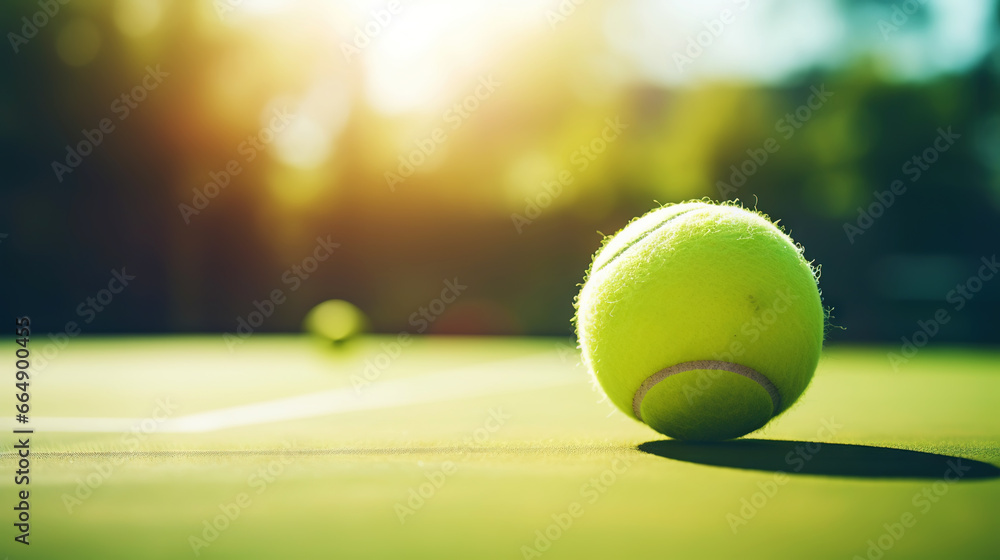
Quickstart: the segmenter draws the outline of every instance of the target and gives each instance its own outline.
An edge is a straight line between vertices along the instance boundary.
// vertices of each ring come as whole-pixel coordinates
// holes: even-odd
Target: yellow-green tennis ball
[[[353,337],[363,331],[367,325],[367,319],[362,311],[349,302],[342,300],[327,300],[314,307],[307,315],[304,321],[305,330],[322,338],[337,343],[342,342]]]
[[[803,258],[802,249],[764,216],[734,205],[691,202],[659,208],[630,223],[598,251],[577,301],[576,327],[584,362],[613,403],[626,414],[675,439],[709,441],[736,438],[758,429],[792,405],[807,387],[817,366],[823,342],[825,317],[814,268]]]

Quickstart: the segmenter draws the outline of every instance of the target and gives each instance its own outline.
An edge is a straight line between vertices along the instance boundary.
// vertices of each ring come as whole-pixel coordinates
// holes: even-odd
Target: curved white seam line
[[[772,404],[772,418],[780,409],[780,394],[777,389],[767,377],[753,369],[743,365],[723,361],[705,360],[686,362],[665,368],[652,375],[643,381],[633,398],[633,411],[637,419],[643,421],[641,414],[641,404],[646,394],[656,385],[672,375],[693,370],[723,370],[743,376],[759,384],[769,394]]]

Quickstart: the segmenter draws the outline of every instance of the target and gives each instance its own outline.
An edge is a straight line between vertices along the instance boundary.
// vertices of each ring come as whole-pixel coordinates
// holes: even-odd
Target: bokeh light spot
[[[100,31],[92,22],[86,19],[78,19],[66,25],[60,32],[57,38],[57,52],[60,59],[68,65],[76,67],[85,66],[95,59],[100,49],[102,40]]]
[[[300,116],[292,121],[275,139],[275,153],[280,160],[295,167],[310,169],[317,167],[327,159],[331,149],[331,139],[329,133],[315,121],[305,116]]]
[[[126,36],[135,37],[142,37],[153,31],[161,22],[163,10],[161,0],[117,0],[114,11],[114,20],[120,32]]]

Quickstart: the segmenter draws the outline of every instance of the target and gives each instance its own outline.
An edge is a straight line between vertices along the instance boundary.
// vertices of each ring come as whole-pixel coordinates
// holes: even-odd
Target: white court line
[[[353,386],[298,396],[192,414],[164,421],[154,431],[158,433],[200,433],[230,428],[317,417],[342,413],[445,401],[494,394],[510,393],[582,382],[580,377],[571,370],[560,371],[557,375],[551,370],[539,372],[537,366],[540,355],[466,367],[424,376],[372,382],[358,393]],[[39,432],[128,432],[142,424],[145,418],[55,417],[35,417],[28,426]]]

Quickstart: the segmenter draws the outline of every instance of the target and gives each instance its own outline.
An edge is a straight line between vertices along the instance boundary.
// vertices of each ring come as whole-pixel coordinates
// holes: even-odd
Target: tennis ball
[[[331,342],[338,343],[348,340],[363,331],[367,325],[367,319],[362,311],[349,302],[342,300],[327,300],[314,307],[307,315],[304,321],[304,327],[306,331]]]
[[[584,362],[613,403],[626,414],[675,439],[702,441],[732,439],[759,429],[798,400],[812,378],[823,345],[825,318],[815,270],[803,257],[802,249],[765,216],[736,205],[694,201],[658,208],[637,219],[607,241],[596,254],[576,303],[575,324]]]

